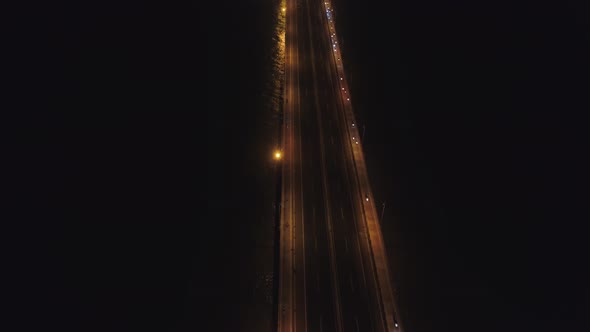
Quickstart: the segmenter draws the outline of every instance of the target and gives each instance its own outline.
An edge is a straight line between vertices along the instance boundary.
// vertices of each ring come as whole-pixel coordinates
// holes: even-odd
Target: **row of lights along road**
[[[334,9],[328,8],[328,4],[329,3],[325,2],[324,3],[326,7],[326,13],[328,20],[330,23],[330,28],[332,31],[334,30],[333,23],[331,17],[331,15]],[[333,52],[337,52],[336,46],[337,42],[337,40],[335,40],[335,33],[336,32],[332,32],[330,36],[332,40],[333,48]],[[358,140],[356,140],[354,136],[352,139],[354,140],[356,145],[359,145]],[[343,86],[341,89],[342,90],[344,94],[348,94]],[[346,101],[350,101],[350,97],[346,97]],[[341,61],[339,56],[338,58],[337,56],[337,61]],[[342,81],[344,77],[340,77],[340,81]],[[352,123],[352,127],[354,127],[354,123]]]
[[[330,36],[332,39],[334,53],[336,53],[337,52],[336,47],[337,41],[333,39],[335,39],[335,34],[332,20],[330,16],[331,16],[332,9],[328,8],[328,2],[324,2],[324,3],[326,7],[326,12],[328,19],[330,23],[331,34]],[[353,136],[352,138],[356,145],[360,144],[359,143],[357,139]],[[394,327],[397,328],[399,327],[398,323],[394,318]],[[368,195],[365,195],[365,200],[369,202],[369,198]],[[342,90],[346,95],[346,90],[342,86]],[[345,99],[350,102],[350,100],[349,96]],[[338,58],[337,56],[337,61],[341,61],[339,56]],[[352,123],[352,127],[354,128],[356,124]],[[340,77],[340,81],[342,81],[344,77]]]

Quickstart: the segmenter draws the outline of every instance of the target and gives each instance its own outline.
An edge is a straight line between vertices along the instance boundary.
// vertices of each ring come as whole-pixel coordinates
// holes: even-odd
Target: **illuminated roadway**
[[[403,331],[396,312],[383,241],[366,171],[360,138],[355,124],[347,85],[344,76],[330,10],[330,2],[314,0],[287,0],[286,13],[286,42],[283,139],[283,160],[280,237],[280,263],[278,309],[278,332],[320,331]]]

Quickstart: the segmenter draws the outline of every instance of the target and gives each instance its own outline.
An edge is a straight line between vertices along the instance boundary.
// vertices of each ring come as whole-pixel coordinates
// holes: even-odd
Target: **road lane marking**
[[[344,329],[342,319],[342,314],[340,302],[340,292],[337,271],[337,263],[335,255],[335,241],[333,233],[332,217],[330,209],[331,203],[330,193],[328,189],[327,180],[328,175],[327,168],[325,138],[323,131],[324,125],[322,125],[322,117],[320,112],[316,112],[319,127],[320,171],[325,202],[327,210],[325,216],[328,229],[328,236],[327,236],[332,280],[330,284],[333,288],[335,321],[336,325],[334,330],[341,331]],[[317,78],[316,63],[311,61],[312,76]],[[314,36],[311,34],[312,28],[311,20],[307,20],[309,37],[310,39]],[[316,110],[320,110],[320,101],[316,96],[315,100]],[[313,79],[313,83],[315,87],[313,91],[319,91],[317,80]],[[315,52],[313,46],[310,50],[312,60],[315,56]],[[308,16],[311,16],[311,6],[306,6]]]
[[[364,267],[362,263],[362,256],[360,246],[360,242],[357,237],[356,241],[358,250],[359,258],[361,262],[361,269],[363,280],[364,289],[368,291],[367,286],[367,284],[365,274]]]
[[[319,292],[320,287],[319,274],[320,273],[316,274],[316,283],[317,291]]]
[[[344,208],[340,207],[342,219],[344,219],[344,214],[343,209]]]
[[[358,318],[359,317],[355,316],[355,320],[356,328],[357,332],[360,332],[359,324],[358,322]]]

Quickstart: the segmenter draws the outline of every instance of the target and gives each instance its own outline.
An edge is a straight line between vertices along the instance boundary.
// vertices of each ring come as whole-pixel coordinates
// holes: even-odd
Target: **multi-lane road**
[[[354,118],[350,96],[343,70],[330,2],[322,0],[286,0],[286,45],[283,132],[283,160],[280,237],[280,268],[278,308],[278,330],[282,332],[319,331],[401,331],[392,289],[382,237],[365,166],[361,140]]]

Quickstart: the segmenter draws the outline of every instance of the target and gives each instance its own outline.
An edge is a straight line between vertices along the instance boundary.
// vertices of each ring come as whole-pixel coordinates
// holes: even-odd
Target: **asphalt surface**
[[[301,0],[288,3],[287,26],[287,47],[286,122],[286,163],[289,187],[287,195],[292,199],[293,218],[288,226],[292,232],[294,257],[293,298],[295,331],[380,331],[385,329],[380,311],[376,280],[370,260],[366,260],[368,247],[362,245],[364,233],[358,228],[362,223],[362,215],[359,189],[355,177],[350,144],[354,141],[345,128],[344,109],[330,35],[322,1]],[[296,4],[297,9],[293,11],[288,9]]]

